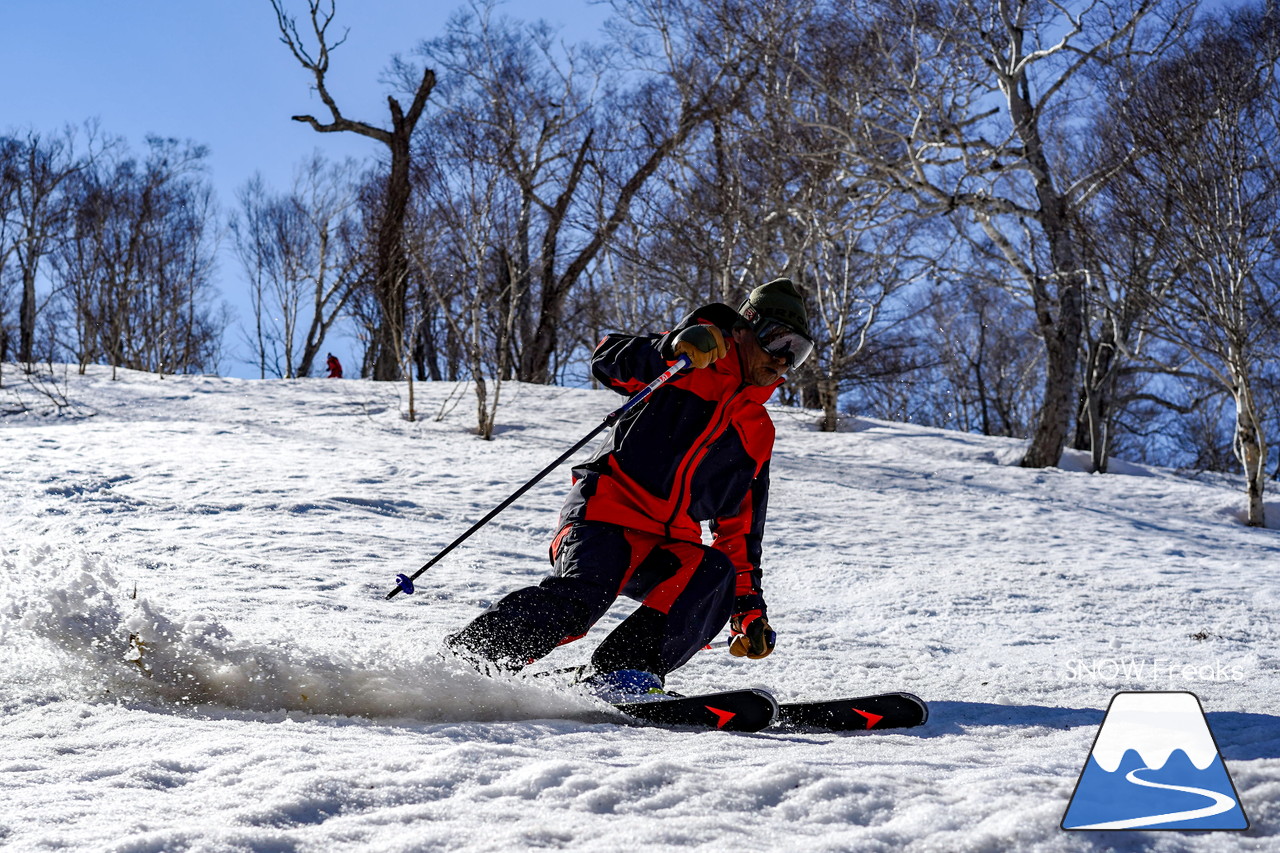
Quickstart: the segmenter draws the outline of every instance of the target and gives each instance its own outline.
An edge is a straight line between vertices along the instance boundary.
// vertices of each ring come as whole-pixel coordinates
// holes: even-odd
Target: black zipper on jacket
[[[689,454],[685,458],[689,464],[684,477],[679,478],[675,502],[672,512],[664,525],[664,530],[667,538],[671,538],[671,527],[679,513],[687,487],[691,488],[691,479],[697,467],[693,464],[693,459],[718,436],[721,427],[728,416],[730,405],[738,395],[747,388],[747,384],[744,380],[739,386],[729,397],[724,400],[720,415],[716,418],[714,426],[703,440],[695,445]]]

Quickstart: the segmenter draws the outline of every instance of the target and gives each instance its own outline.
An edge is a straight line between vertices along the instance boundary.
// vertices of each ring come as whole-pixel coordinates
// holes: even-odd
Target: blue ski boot
[[[600,699],[611,704],[656,700],[669,698],[663,689],[663,679],[654,673],[638,670],[618,670],[606,672],[596,672],[582,679],[581,683]]]

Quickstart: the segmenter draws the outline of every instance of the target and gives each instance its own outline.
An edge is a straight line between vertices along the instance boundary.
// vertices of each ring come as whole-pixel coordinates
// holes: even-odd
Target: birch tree
[[[1233,449],[1245,477],[1248,525],[1263,526],[1268,439],[1259,381],[1280,350],[1280,181],[1280,85],[1277,75],[1280,39],[1274,8],[1255,7],[1235,13],[1231,21],[1210,24],[1189,52],[1155,66],[1128,118],[1145,145],[1126,177],[1134,191],[1152,199],[1148,216],[1169,235],[1163,250],[1175,278],[1166,292],[1151,305],[1151,332],[1180,348],[1199,366],[1204,376],[1226,392],[1235,405]]]
[[[1045,378],[1036,427],[1021,464],[1030,467],[1056,465],[1068,434],[1078,394],[1077,363],[1083,332],[1087,278],[1082,246],[1082,208],[1109,178],[1112,167],[1081,158],[1080,112],[1093,85],[1123,56],[1157,53],[1181,36],[1193,6],[1176,0],[1046,3],[1035,0],[947,0],[939,4],[913,0],[888,0],[873,5],[860,30],[873,41],[887,74],[885,97],[860,103],[861,111],[850,115],[850,145],[888,186],[912,196],[921,216],[964,212],[1001,254],[1030,300],[1045,356]]]

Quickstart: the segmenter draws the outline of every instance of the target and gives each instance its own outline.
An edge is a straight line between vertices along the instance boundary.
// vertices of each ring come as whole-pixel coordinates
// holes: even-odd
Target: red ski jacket
[[[683,541],[702,543],[702,521],[710,522],[714,547],[727,555],[736,569],[737,612],[764,607],[760,582],[760,564],[769,482],[769,467],[775,431],[764,405],[780,382],[764,387],[744,383],[731,331],[740,317],[732,307],[717,303],[696,310],[663,336],[608,335],[595,350],[591,363],[593,374],[606,385],[629,396],[643,388],[675,362],[671,344],[678,331],[698,323],[716,324],[722,330],[729,353],[704,369],[681,371],[617,423],[603,447],[587,462],[573,469],[574,485],[561,513],[561,529],[578,520],[607,522]]]

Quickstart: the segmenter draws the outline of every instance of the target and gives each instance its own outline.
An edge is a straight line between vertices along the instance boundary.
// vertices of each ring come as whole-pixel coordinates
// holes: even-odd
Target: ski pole
[[[400,593],[410,594],[414,593],[414,581],[421,575],[511,504],[562,463],[594,438],[607,427],[612,425],[680,371],[693,365],[687,355],[680,355],[672,366],[641,390],[631,397],[620,407],[607,415],[599,425],[520,487],[410,576],[402,574],[396,576],[397,586],[385,595],[385,600],[390,600]]]

